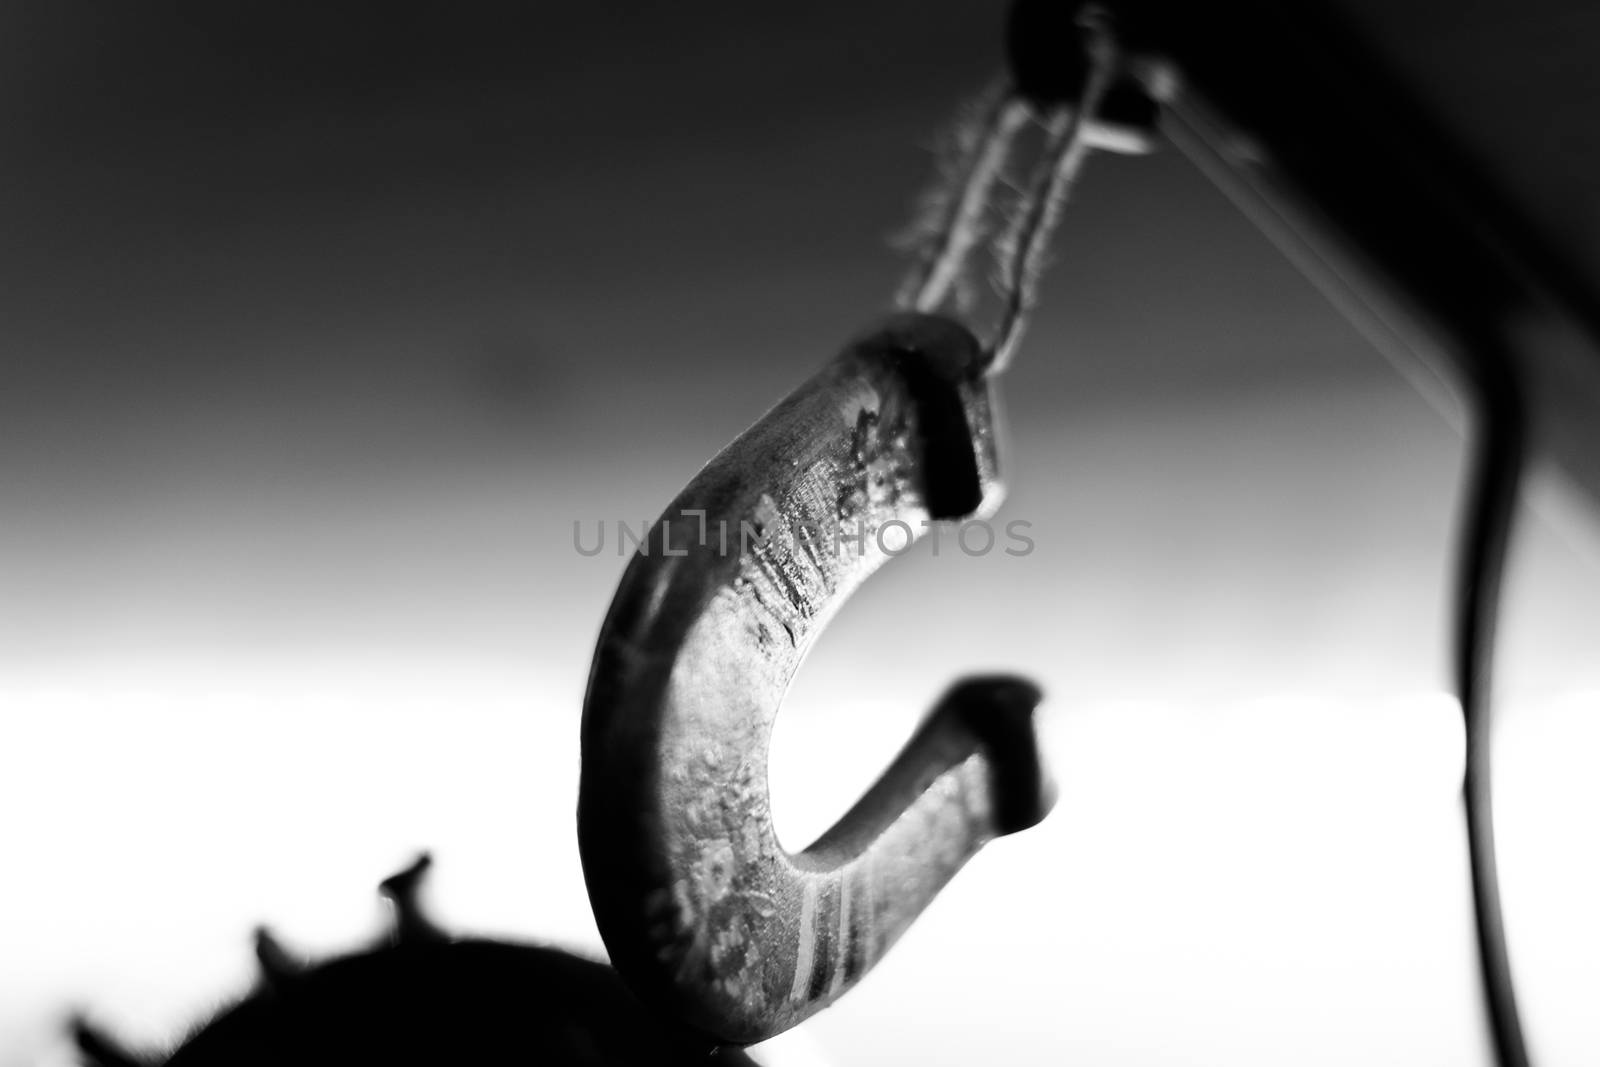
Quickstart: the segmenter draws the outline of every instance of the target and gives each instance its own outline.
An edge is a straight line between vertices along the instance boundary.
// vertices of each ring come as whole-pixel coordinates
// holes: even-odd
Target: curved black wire
[[[1501,588],[1527,451],[1527,415],[1524,401],[1508,360],[1492,360],[1477,385],[1477,431],[1470,444],[1455,598],[1454,673],[1466,729],[1465,772],[1463,786],[1478,957],[1496,1062],[1502,1067],[1530,1067],[1516,999],[1500,900],[1491,792],[1492,664]]]

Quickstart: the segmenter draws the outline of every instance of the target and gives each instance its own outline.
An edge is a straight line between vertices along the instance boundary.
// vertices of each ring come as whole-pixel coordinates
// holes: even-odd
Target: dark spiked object
[[[261,977],[251,994],[198,1029],[168,1056],[132,1053],[83,1019],[72,1024],[77,1046],[89,1067],[329,1067],[362,1064],[526,1064],[595,1067],[696,1064],[708,1067],[744,1067],[753,1063],[741,1050],[716,1048],[646,1012],[609,966],[549,948],[479,939],[452,939],[430,921],[418,903],[420,883],[430,863],[427,856],[382,883],[379,889],[395,908],[391,935],[368,950],[311,965],[301,964],[264,928],[255,937]]]

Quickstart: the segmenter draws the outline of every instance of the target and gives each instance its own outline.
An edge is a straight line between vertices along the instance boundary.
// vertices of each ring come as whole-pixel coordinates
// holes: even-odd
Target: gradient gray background
[[[573,524],[650,518],[716,450],[886,307],[904,264],[887,245],[931,172],[926,143],[1000,64],[996,3],[485,6],[22,3],[0,11],[0,1016],[0,1063],[66,1063],[54,1027],[75,1004],[143,1042],[165,1041],[248,981],[247,930],[264,919],[311,955],[354,945],[379,923],[370,887],[421,847],[437,853],[436,907],[456,927],[597,949],[573,841],[578,712],[593,638],[623,560],[573,551]],[[1446,585],[1462,441],[1183,161],[1168,151],[1147,159],[1094,158],[1063,226],[1036,326],[1007,379],[1012,517],[1033,523],[1031,556],[914,553],[877,576],[821,643],[780,724],[773,766],[780,831],[796,847],[842,812],[949,679],[963,669],[1018,669],[1044,683],[1062,804],[1046,825],[982,855],[860,989],[805,1029],[824,1062],[1483,1063],[1458,812],[1461,734],[1444,687]],[[1600,1049],[1595,785],[1600,526],[1546,479],[1519,544],[1505,626],[1502,822],[1511,929],[1540,1063],[1589,1064]],[[1409,4],[1424,54],[1505,24],[1477,7],[1444,24]],[[1461,107],[1493,95],[1493,82],[1459,84]]]

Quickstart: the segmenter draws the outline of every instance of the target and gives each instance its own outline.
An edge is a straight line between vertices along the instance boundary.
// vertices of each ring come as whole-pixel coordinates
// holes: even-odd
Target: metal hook
[[[727,1043],[750,1044],[790,1028],[852,988],[982,844],[1040,821],[1054,798],[1040,764],[1031,718],[1040,691],[1010,676],[966,679],[949,691],[880,779],[836,825],[802,853],[785,852],[772,829],[767,774],[769,737],[785,691],[816,635],[857,586],[895,551],[870,532],[898,525],[909,541],[930,521],[990,515],[999,502],[993,403],[980,344],[967,329],[944,317],[905,312],[857,341],[715,458],[667,510],[652,540],[629,565],[601,633],[586,698],[579,814],[580,846],[594,913],[614,963],[636,992],[674,1017]]]

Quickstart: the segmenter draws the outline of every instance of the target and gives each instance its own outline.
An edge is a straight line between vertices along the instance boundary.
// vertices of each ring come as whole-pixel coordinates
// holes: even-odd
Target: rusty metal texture
[[[626,571],[599,638],[585,705],[579,814],[580,846],[594,912],[613,961],[635,992],[669,1015],[726,1043],[753,1043],[793,1026],[846,992],[880,958],[952,876],[986,841],[1038,822],[1052,802],[1033,734],[1034,685],[1009,677],[966,679],[949,691],[880,779],[828,833],[799,854],[785,851],[772,828],[767,773],[769,739],[784,693],[812,642],[853,589],[932,521],[988,516],[999,503],[994,406],[979,344],[965,328],[943,317],[906,312],[859,339],[716,457],[670,506]]]

